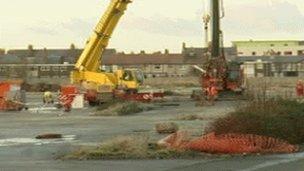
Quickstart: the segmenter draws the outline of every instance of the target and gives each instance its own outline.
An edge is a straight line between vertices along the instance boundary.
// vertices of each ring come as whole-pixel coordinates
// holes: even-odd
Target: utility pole
[[[205,38],[204,47],[207,48],[209,47],[209,25],[211,17],[210,16],[210,9],[208,7],[208,2],[209,1],[205,0],[204,3],[205,10],[203,16],[204,30],[205,34]]]
[[[214,58],[218,58],[220,55],[220,5],[219,0],[211,0],[211,12],[212,30],[212,48],[211,57]]]

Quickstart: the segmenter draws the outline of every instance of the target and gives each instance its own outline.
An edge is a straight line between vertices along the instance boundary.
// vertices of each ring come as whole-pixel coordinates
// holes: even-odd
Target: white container
[[[81,95],[76,95],[76,96],[73,101],[72,104],[72,108],[75,109],[80,109],[84,108],[84,95],[80,94]]]

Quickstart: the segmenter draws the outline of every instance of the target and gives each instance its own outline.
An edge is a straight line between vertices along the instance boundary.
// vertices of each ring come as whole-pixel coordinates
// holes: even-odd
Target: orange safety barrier
[[[167,137],[159,142],[159,144],[170,148],[196,151],[210,153],[233,154],[241,154],[245,153],[249,154],[254,153],[291,153],[296,152],[299,150],[298,146],[292,145],[287,142],[282,140],[264,136],[253,135],[249,134],[232,134],[216,135],[215,133],[211,133],[207,135],[197,138],[190,140],[185,132],[178,132]]]
[[[74,100],[74,99],[79,92],[79,91],[76,86],[70,85],[66,85],[68,86],[61,86],[60,94],[59,99],[60,102],[67,112],[71,110],[72,104]]]
[[[6,97],[7,92],[11,91],[10,90],[11,84],[7,83],[4,83],[0,82],[0,97],[2,98]]]
[[[10,110],[14,111],[18,110],[22,110],[24,106],[24,105],[20,103],[22,102],[12,101],[9,99],[7,99],[7,96],[8,94],[11,90],[13,86],[20,86],[22,83],[22,81],[16,80],[15,81],[11,80],[13,81],[8,81],[0,82],[0,110],[8,111]]]

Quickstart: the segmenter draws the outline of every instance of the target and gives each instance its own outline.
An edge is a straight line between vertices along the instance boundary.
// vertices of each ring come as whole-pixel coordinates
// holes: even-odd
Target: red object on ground
[[[61,86],[61,90],[60,91],[61,95],[75,95],[79,93],[78,88],[72,85],[68,85],[66,86]]]
[[[96,90],[87,90],[85,94],[85,100],[87,100],[89,102],[97,102],[98,94]]]
[[[296,146],[292,145],[287,142],[282,140],[269,137],[255,135],[245,134],[233,134],[215,135],[215,133],[211,133],[202,137],[191,140],[187,140],[187,135],[184,133],[175,133],[164,139],[160,141],[160,144],[170,148],[191,150],[196,151],[210,153],[232,154],[255,153],[291,153],[296,152],[300,149]]]
[[[71,110],[72,104],[74,100],[74,99],[79,92],[77,88],[78,87],[76,87],[72,85],[67,85],[69,86],[61,86],[59,101],[60,99],[60,102],[67,112]]]
[[[218,91],[216,86],[214,85],[212,85],[208,87],[207,92],[209,97],[216,97],[218,95]]]
[[[152,101],[153,100],[157,99],[161,99],[165,97],[165,94],[163,93],[127,93],[120,91],[115,91],[114,93],[115,97],[119,98],[123,100],[137,101],[140,102],[147,102],[147,103]]]
[[[304,95],[304,85],[302,81],[298,81],[297,85],[296,86],[296,93],[298,97],[303,97]]]
[[[11,84],[10,83],[6,83],[2,82],[4,83],[0,83],[0,98],[2,98],[6,97],[6,95],[10,90]]]
[[[22,110],[24,106],[21,102],[13,101],[12,100],[7,98],[7,94],[11,91],[13,85],[14,86],[21,86],[22,82],[23,81],[7,81],[3,82],[0,82],[0,110],[9,111],[13,111]]]
[[[24,107],[24,105],[20,103],[15,102],[8,100],[4,99],[6,98],[1,98],[0,96],[0,110],[9,111],[19,111],[23,109]]]
[[[118,96],[118,98],[120,98],[124,100],[138,101],[141,102],[150,102],[156,99],[160,99],[164,98],[164,93],[139,93],[129,94],[125,93]]]

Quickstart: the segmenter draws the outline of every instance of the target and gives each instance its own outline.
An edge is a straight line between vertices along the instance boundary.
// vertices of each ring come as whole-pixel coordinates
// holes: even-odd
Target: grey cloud
[[[87,33],[93,30],[93,26],[94,26],[96,21],[93,19],[86,19],[74,18],[64,22],[63,22],[60,24],[61,28],[67,31],[76,35],[83,36],[87,36]]]
[[[267,3],[255,3],[255,0],[252,0],[247,3],[243,3],[239,5],[226,4],[226,16],[223,22],[224,31],[226,35],[236,35],[245,37],[249,36],[268,35],[278,36],[278,33],[285,34],[283,33],[289,34],[304,35],[304,17],[301,13],[298,7],[286,1],[274,2],[272,6]],[[124,16],[120,28],[126,30],[137,30],[151,34],[166,35],[176,37],[196,37],[203,34],[203,24],[201,20],[201,11],[194,11],[196,15],[193,19],[169,18],[161,15],[157,15],[147,18],[132,14],[128,16]],[[63,33],[67,33],[83,37],[87,37],[97,22],[96,18],[83,19],[81,18],[74,18],[59,24],[57,23],[49,23],[35,27],[29,29],[35,33],[51,35]]]
[[[59,32],[54,28],[46,26],[37,26],[35,27],[31,27],[27,28],[28,31],[33,33],[36,34],[44,35],[53,36],[58,34]]]
[[[273,2],[273,5],[271,6],[267,3],[253,3],[240,6],[236,7],[229,7],[227,10],[227,16],[223,23],[227,32],[242,34],[242,35],[251,34],[263,34],[286,33],[303,33],[304,29],[304,17],[301,13],[297,6],[296,6],[285,1],[283,2]]]
[[[277,35],[278,33],[285,34],[304,34],[304,17],[298,7],[286,1],[273,2],[271,7],[268,2],[262,3],[258,3],[254,0],[252,0],[247,3],[243,3],[239,5],[233,4],[235,5],[226,4],[226,16],[223,20],[223,26],[226,34],[241,35],[245,36],[248,35],[263,35],[267,34],[272,35]],[[188,36],[197,37],[197,35],[201,35],[203,26],[200,15],[201,15],[201,11],[196,11],[196,17],[192,19],[184,19],[178,18],[174,19],[159,15],[149,18],[137,17],[133,16],[124,23],[124,27],[127,29],[135,29],[150,33],[173,36]]]
[[[149,33],[165,35],[172,36],[197,36],[201,31],[202,26],[201,25],[200,21],[193,20],[189,20],[178,18],[174,19],[162,16],[155,16],[151,18],[135,17],[125,21],[122,26],[126,29],[134,29],[142,31]]]

